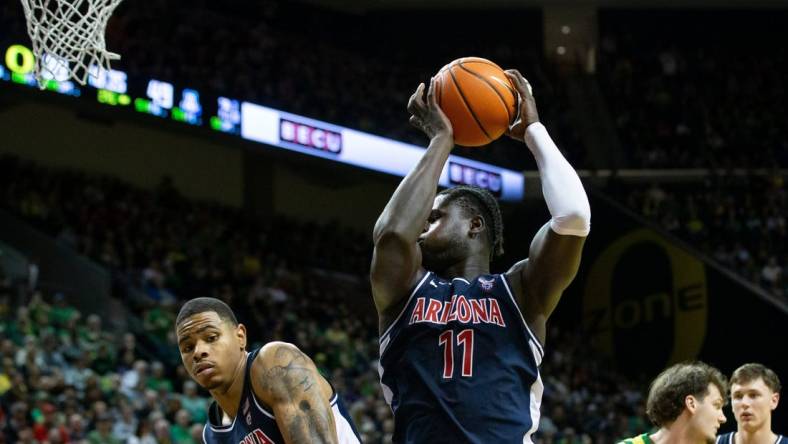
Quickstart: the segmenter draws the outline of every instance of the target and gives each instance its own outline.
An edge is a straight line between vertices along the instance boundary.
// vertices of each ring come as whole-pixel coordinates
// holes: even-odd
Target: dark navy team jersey
[[[410,295],[403,310],[381,337],[380,348],[380,375],[384,396],[393,410],[395,421],[393,443],[427,443],[530,444],[537,428],[543,387],[539,372],[544,350],[525,322],[504,275],[482,275],[470,282],[462,278],[445,280],[428,271]]]
[[[244,385],[238,411],[231,424],[222,426],[222,415],[215,401],[210,405],[208,419],[203,431],[203,441],[207,444],[219,443],[224,444],[286,444],[280,432],[274,414],[262,407],[254,393],[250,379],[250,368],[260,349],[258,349],[248,354],[244,379]],[[351,418],[339,398],[335,392],[330,401],[336,427],[339,444],[359,444],[360,440],[356,432]]]
[[[735,436],[736,432],[730,432],[730,433],[719,435],[716,440],[716,444],[735,444]],[[777,435],[777,437],[773,444],[788,444],[788,438],[781,435]]]

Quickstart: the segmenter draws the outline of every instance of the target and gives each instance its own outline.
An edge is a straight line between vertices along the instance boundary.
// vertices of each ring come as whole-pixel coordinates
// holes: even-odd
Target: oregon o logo
[[[703,263],[649,229],[638,229],[621,237],[608,246],[595,260],[587,277],[584,292],[583,314],[584,324],[592,342],[599,350],[615,357],[625,371],[629,368],[634,373],[649,369],[658,370],[672,363],[695,358],[703,345],[706,332],[708,304],[705,269]]]
[[[26,46],[16,44],[18,45],[13,45],[8,48],[5,55],[5,62],[7,67],[13,72],[22,75],[26,74],[32,71],[35,65],[35,58],[33,53]]]

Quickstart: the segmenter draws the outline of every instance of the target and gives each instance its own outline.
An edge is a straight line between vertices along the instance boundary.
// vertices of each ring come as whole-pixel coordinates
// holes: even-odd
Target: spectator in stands
[[[88,444],[122,444],[112,433],[112,426],[113,418],[107,413],[103,413],[96,418],[96,428],[88,434],[87,438]]]
[[[175,423],[172,425],[171,432],[172,439],[174,444],[196,444],[191,437],[190,427],[192,423],[190,415],[186,410],[181,409],[176,412],[175,419]]]
[[[127,444],[158,444],[152,432],[149,420],[143,418],[139,421],[134,435],[128,438]]]
[[[726,174],[707,178],[702,184],[671,184],[653,185],[645,190],[635,184],[622,191],[618,191],[620,199],[668,231],[693,245],[745,279],[778,297],[788,297],[783,271],[784,264],[780,263],[778,258],[786,257],[788,241],[784,214],[788,214],[788,195],[783,180],[778,176],[759,176],[741,177]]]
[[[181,404],[195,422],[199,424],[204,424],[207,419],[208,400],[204,397],[198,396],[197,385],[194,381],[190,380],[183,384],[183,393],[180,397]]]

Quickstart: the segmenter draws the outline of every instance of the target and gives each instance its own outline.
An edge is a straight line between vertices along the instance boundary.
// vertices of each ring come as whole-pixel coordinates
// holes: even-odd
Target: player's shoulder
[[[257,353],[251,366],[251,382],[253,391],[266,403],[272,402],[288,384],[295,373],[310,372],[316,371],[314,364],[311,359],[292,343],[273,341],[262,346]]]
[[[635,437],[624,439],[616,444],[652,444],[651,440],[648,433],[646,433]]]
[[[529,263],[529,259],[527,258],[517,262],[513,265],[505,272],[502,275],[509,281],[513,284],[519,284],[524,272],[527,268]]]
[[[272,341],[262,346],[257,353],[253,363],[253,370],[255,367],[262,368],[268,368],[279,365],[286,365],[296,360],[308,360],[309,358],[294,344],[281,341]]]
[[[507,276],[515,273],[519,273],[527,267],[529,261],[528,257],[517,262],[510,267],[504,274],[508,275]]]
[[[517,262],[501,275],[509,284],[514,295],[522,295],[525,284],[524,280],[525,272],[529,263],[529,259],[527,258]]]

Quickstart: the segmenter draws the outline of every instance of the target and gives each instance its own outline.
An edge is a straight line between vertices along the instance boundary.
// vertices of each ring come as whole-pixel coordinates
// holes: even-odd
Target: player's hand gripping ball
[[[471,147],[486,145],[503,135],[517,116],[517,92],[503,70],[493,62],[482,58],[469,57],[455,60],[442,68],[436,75],[436,97],[439,105],[450,121],[454,132],[454,140],[456,144]]]

